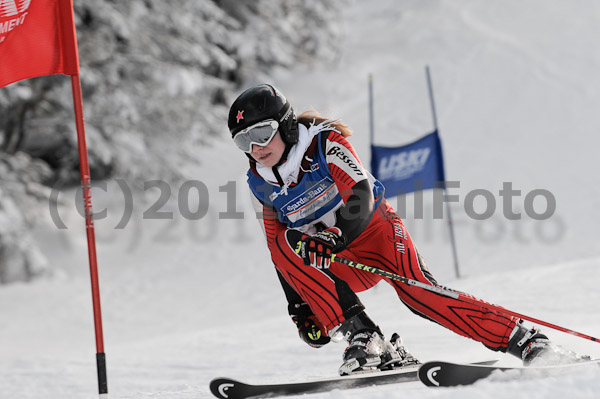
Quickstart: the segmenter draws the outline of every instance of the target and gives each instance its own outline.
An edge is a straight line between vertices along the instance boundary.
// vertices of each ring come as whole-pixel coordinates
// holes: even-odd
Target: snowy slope
[[[587,1],[403,1],[381,0],[349,3],[344,15],[345,33],[340,61],[308,70],[278,71],[272,78],[299,110],[313,107],[350,124],[356,131],[352,141],[368,163],[367,73],[375,74],[376,141],[384,145],[410,141],[432,129],[423,70],[427,63],[432,69],[448,180],[461,180],[461,189],[452,192],[462,197],[475,188],[491,190],[499,202],[493,219],[478,223],[466,217],[461,203],[453,206],[461,267],[466,278],[454,280],[444,221],[406,219],[413,237],[440,282],[528,315],[596,336],[600,335],[600,277],[598,189],[595,176],[599,98],[594,95],[600,85],[597,73],[600,57],[596,44],[600,6]],[[142,220],[141,213],[153,203],[142,203],[125,230],[114,230],[122,215],[122,195],[113,184],[107,192],[94,191],[94,208],[109,210],[109,217],[97,223],[102,300],[110,398],[190,399],[211,397],[207,385],[213,377],[225,375],[251,382],[298,380],[335,374],[345,347],[333,344],[316,351],[298,340],[259,230],[251,212],[243,185],[244,159],[225,136],[202,154],[203,164],[220,167],[186,170],[206,185],[210,195],[208,215],[199,221],[184,220],[173,203],[174,221]],[[49,280],[0,288],[0,398],[96,398],[95,351],[83,223],[71,209],[73,193],[67,192],[60,210],[68,230],[58,230],[49,223],[36,233],[54,267],[62,271]],[[505,365],[517,362],[417,317],[402,306],[390,288],[383,284],[361,296],[370,313],[388,334],[398,330],[413,353],[422,359],[479,360],[498,356]],[[600,370],[590,370],[583,374],[540,381],[497,383],[488,380],[468,388],[430,390],[416,383],[306,396],[312,398],[500,398],[525,396],[535,398],[592,398],[600,388]],[[557,202],[557,214],[547,222],[504,220],[498,193],[505,181],[524,192],[513,208],[522,211],[524,194],[539,187],[553,192]],[[242,220],[218,220],[218,213],[227,211],[226,194],[218,189],[229,181],[237,181],[237,210],[245,212]],[[600,345],[544,328],[558,343],[599,358]]]

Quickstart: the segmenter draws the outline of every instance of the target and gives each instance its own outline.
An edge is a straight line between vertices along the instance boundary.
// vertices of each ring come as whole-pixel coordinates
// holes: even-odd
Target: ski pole
[[[371,266],[366,265],[343,258],[333,254],[331,258],[331,262],[336,262],[361,270],[388,278],[395,281],[414,286],[475,305],[507,315],[513,316],[522,319],[579,337],[596,342],[600,343],[599,339],[579,332],[547,322],[528,316],[512,311],[503,307],[491,304],[470,296],[454,291],[449,290],[444,288],[426,284]]]

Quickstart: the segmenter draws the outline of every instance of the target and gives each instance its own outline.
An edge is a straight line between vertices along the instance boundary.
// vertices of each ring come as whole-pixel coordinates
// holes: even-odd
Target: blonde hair
[[[308,128],[313,124],[317,125],[325,121],[329,121],[332,127],[339,132],[342,136],[346,138],[352,135],[352,131],[349,126],[344,123],[340,120],[331,120],[327,118],[320,116],[318,112],[314,110],[307,110],[300,114],[297,118],[298,123],[302,124]]]

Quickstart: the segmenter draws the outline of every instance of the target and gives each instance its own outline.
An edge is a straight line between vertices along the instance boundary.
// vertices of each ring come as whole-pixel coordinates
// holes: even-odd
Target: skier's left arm
[[[322,137],[322,147],[330,173],[345,204],[336,211],[336,218],[335,225],[313,235],[302,237],[301,255],[305,264],[324,269],[329,267],[332,253],[340,252],[359,236],[360,236],[372,219],[375,209],[375,201],[368,174],[362,165],[350,143],[338,133],[333,131]]]
[[[342,248],[335,248],[339,251],[356,239],[365,229],[370,222],[374,213],[375,200],[373,194],[373,190],[369,181],[368,175],[351,144],[346,138],[335,132],[330,132],[326,139],[325,146],[325,154],[330,173],[344,202],[343,206],[336,212],[336,220],[335,227],[342,231],[344,244]]]

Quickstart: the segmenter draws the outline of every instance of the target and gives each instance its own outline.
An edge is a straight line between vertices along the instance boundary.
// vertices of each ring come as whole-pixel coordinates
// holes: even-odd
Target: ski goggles
[[[268,145],[278,131],[279,123],[273,119],[259,122],[242,130],[234,136],[234,141],[238,148],[247,153],[252,153],[252,145],[264,146]]]

